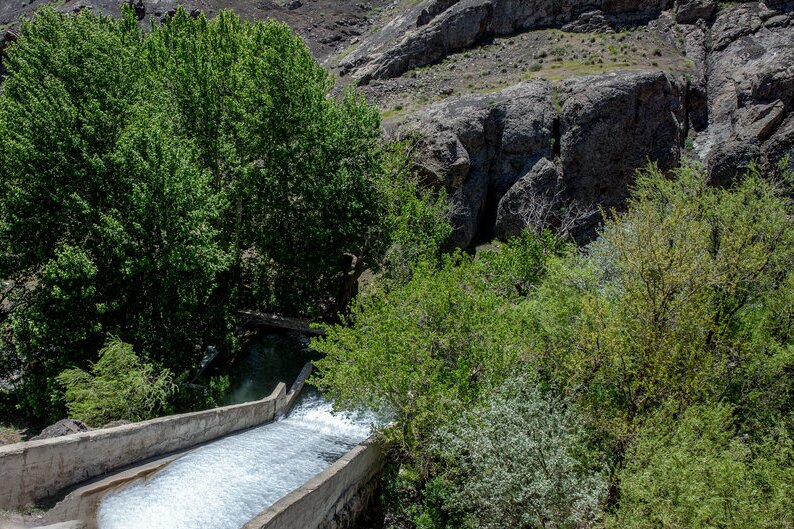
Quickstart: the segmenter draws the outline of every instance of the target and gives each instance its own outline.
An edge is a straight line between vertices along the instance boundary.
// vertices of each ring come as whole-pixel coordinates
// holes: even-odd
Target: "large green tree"
[[[171,19],[143,33],[129,8],[121,19],[101,18],[86,10],[70,16],[45,8],[23,25],[18,40],[7,51],[8,76],[0,93],[0,277],[5,281],[0,292],[2,378],[18,381],[25,411],[37,419],[54,418],[61,409],[49,406],[54,376],[70,366],[87,367],[110,333],[131,344],[147,359],[180,374],[200,361],[203,346],[231,344],[235,310],[241,306],[308,316],[333,315],[346,309],[360,274],[402,254],[415,259],[434,250],[449,230],[438,199],[417,193],[415,183],[407,175],[404,151],[382,145],[378,112],[352,93],[340,99],[327,96],[333,82],[298,36],[276,21],[246,23],[228,11],[211,20],[178,10]]]
[[[223,242],[234,258],[234,269],[245,303],[263,309],[315,316],[344,309],[350,297],[341,293],[346,273],[360,273],[364,260],[377,265],[388,246],[389,186],[385,179],[389,158],[381,146],[379,114],[376,109],[350,93],[340,100],[326,97],[334,81],[317,63],[301,39],[286,26],[272,21],[247,25],[230,12],[222,12],[216,19],[194,18],[182,10],[146,40],[146,58],[177,105],[178,129],[197,143],[203,166],[213,174],[213,187],[224,197]]]
[[[0,206],[0,243],[3,249],[0,277],[13,279],[5,348],[11,348],[22,375],[22,393],[27,411],[39,419],[59,409],[46,407],[54,387],[53,376],[63,369],[92,359],[110,332],[137,344],[149,357],[181,369],[195,361],[193,350],[220,326],[210,304],[219,274],[229,263],[217,240],[218,201],[211,191],[209,175],[196,162],[198,154],[190,141],[177,134],[170,117],[174,110],[167,94],[156,88],[141,53],[143,38],[129,12],[123,20],[100,19],[85,11],[71,18],[46,9],[22,27],[19,42],[8,53],[9,78],[4,83],[0,100],[0,184],[4,188]]]

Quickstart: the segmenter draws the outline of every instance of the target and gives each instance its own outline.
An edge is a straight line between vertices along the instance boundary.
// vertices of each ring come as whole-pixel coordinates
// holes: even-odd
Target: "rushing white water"
[[[256,515],[330,465],[345,453],[368,436],[373,418],[367,415],[347,416],[331,414],[331,404],[317,396],[309,396],[285,419],[213,442],[188,453],[148,479],[136,482],[105,497],[98,510],[99,529],[238,529]]]

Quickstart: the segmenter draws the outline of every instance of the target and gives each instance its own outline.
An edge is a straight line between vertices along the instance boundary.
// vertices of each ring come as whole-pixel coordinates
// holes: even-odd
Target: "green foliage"
[[[231,384],[229,375],[212,376],[203,383],[191,382],[190,373],[186,372],[175,379],[177,390],[170,399],[170,407],[177,413],[199,409],[205,409],[223,406]]]
[[[510,300],[517,301],[527,297],[547,271],[547,266],[552,258],[570,254],[574,249],[549,231],[545,231],[538,234],[531,230],[524,230],[517,236],[509,240],[496,250],[484,250],[478,255],[477,267],[484,287]]]
[[[131,345],[122,342],[117,338],[111,338],[100,352],[98,361],[92,365],[89,373],[80,369],[71,369],[63,371],[56,379],[65,389],[64,397],[66,401],[70,417],[81,420],[95,427],[117,420],[139,421],[155,417],[166,409],[168,398],[176,389],[172,381],[172,376],[169,370],[158,371],[152,364],[142,362],[135,353]]]
[[[455,469],[455,481],[459,484],[446,506],[468,514],[465,527],[501,529],[528,528],[584,528],[597,526],[601,516],[601,508],[607,489],[605,466],[587,450],[589,436],[583,417],[569,405],[549,394],[543,395],[534,384],[525,380],[513,380],[492,397],[485,407],[467,411],[457,425],[442,436],[442,448]]]
[[[436,252],[448,229],[441,198],[419,193],[396,152],[383,147],[377,110],[351,92],[341,99],[326,97],[333,80],[314,60],[299,36],[275,21],[247,23],[228,11],[211,20],[190,16],[181,8],[166,22],[142,33],[131,9],[125,7],[122,20],[98,17],[86,9],[72,17],[44,7],[22,29],[5,62],[10,72],[0,93],[0,277],[11,286],[2,290],[0,348],[2,376],[19,379],[23,411],[40,421],[57,418],[61,410],[48,402],[55,375],[72,366],[85,367],[110,333],[132,344],[146,358],[180,373],[196,365],[205,346],[233,347],[234,312],[239,306],[314,317],[345,312],[355,281],[367,265],[375,269],[414,261]],[[353,256],[358,267],[351,270],[346,256]]]
[[[59,407],[47,408],[46,399],[53,389],[51,377],[73,364],[86,365],[86,351],[97,351],[108,332],[134,343],[144,354],[179,370],[192,365],[195,345],[224,335],[223,304],[209,306],[220,274],[228,267],[229,259],[217,242],[218,200],[210,190],[208,175],[196,165],[196,153],[190,141],[176,134],[171,118],[173,111],[168,95],[155,89],[141,52],[142,38],[129,12],[119,21],[99,18],[84,10],[79,16],[66,16],[44,9],[22,27],[20,38],[8,55],[9,78],[5,81],[0,99],[0,118],[5,128],[0,141],[0,184],[5,189],[0,204],[0,239],[4,252],[0,277],[15,279],[16,291],[9,297],[14,309],[9,318],[11,344],[25,374],[22,388],[27,412],[37,418],[57,419]]]
[[[384,477],[383,494],[382,499],[388,512],[386,526],[391,528],[398,527],[415,527],[419,529],[450,528],[470,527],[470,520],[454,511],[455,497],[458,487],[443,475],[436,476],[429,479],[423,478],[409,465],[404,463],[399,468],[399,472],[387,471]]]
[[[180,9],[171,20],[145,40],[145,57],[176,106],[179,133],[195,140],[203,167],[212,173],[213,186],[224,197],[222,213],[223,245],[234,257],[232,269],[236,283],[247,286],[241,292],[245,305],[270,311],[322,315],[324,305],[330,311],[347,308],[333,306],[340,289],[340,274],[346,273],[342,259],[346,253],[363,259],[372,264],[379,264],[389,240],[389,203],[383,180],[387,175],[385,150],[381,147],[380,122],[377,110],[350,92],[340,100],[326,97],[333,84],[329,75],[319,66],[299,36],[285,25],[270,21],[248,25],[228,11],[214,19],[194,18]]]
[[[791,440],[773,442],[753,448],[735,434],[732,408],[727,405],[692,406],[674,421],[667,413],[656,413],[639,432],[626,457],[627,462],[620,475],[621,493],[619,508],[609,522],[610,527],[636,529],[651,527],[704,529],[715,528],[737,529],[751,527],[761,529],[786,529],[794,522],[794,464]]]
[[[781,528],[792,526],[792,399],[794,395],[794,273],[794,220],[792,203],[779,182],[762,176],[756,167],[732,188],[708,187],[699,167],[686,165],[668,178],[653,166],[640,174],[627,212],[608,219],[598,240],[577,254],[550,236],[527,233],[494,250],[416,268],[407,283],[376,288],[355,307],[350,328],[330,328],[328,336],[314,345],[328,356],[319,365],[318,382],[345,407],[367,405],[393,412],[396,424],[384,433],[394,444],[394,470],[385,482],[384,497],[388,524],[393,527],[576,527],[599,524],[600,509],[607,509],[607,523],[617,527],[707,528],[754,527]],[[492,396],[507,378],[523,378],[513,394]],[[610,465],[609,497],[604,499],[604,470],[595,461]],[[540,447],[554,465],[541,465]],[[572,491],[583,496],[581,512]]]
[[[450,212],[444,189],[437,194],[421,189],[416,177],[409,172],[411,165],[411,149],[406,142],[396,142],[388,147],[386,159],[389,174],[394,176],[381,179],[380,186],[388,206],[387,215],[384,220],[389,237],[384,241],[386,245],[382,261],[374,268],[382,272],[383,280],[400,284],[407,282],[411,276],[412,269],[419,263],[438,265],[441,261],[443,246],[453,231],[449,222]]]
[[[493,384],[501,382],[521,353],[511,341],[519,322],[512,308],[501,296],[479,287],[470,257],[445,262],[440,269],[419,265],[408,283],[390,290],[378,289],[360,299],[351,312],[352,326],[334,326],[327,329],[328,337],[312,340],[312,347],[326,356],[315,363],[318,371],[313,381],[341,407],[353,408],[364,406],[394,415],[397,425],[392,434],[402,449],[416,457],[421,473],[428,462],[430,448],[427,443],[439,426],[457,418],[466,408],[482,401]]]
[[[791,525],[791,503],[789,499],[792,465],[790,446],[793,361],[792,344],[792,274],[794,227],[791,202],[777,183],[764,179],[754,167],[737,186],[727,189],[708,187],[698,167],[684,166],[669,180],[653,166],[640,176],[627,212],[608,221],[600,238],[580,257],[553,262],[545,279],[523,307],[530,324],[527,336],[534,370],[540,379],[579,400],[599,433],[603,447],[623,469],[617,476],[614,500],[620,506],[611,521],[615,527],[783,527]]]
[[[780,304],[787,296],[794,235],[790,203],[776,186],[753,171],[733,190],[707,187],[697,167],[685,166],[669,181],[654,167],[641,175],[627,213],[608,221],[599,240],[590,249],[588,257],[556,266],[526,308],[534,328],[530,338],[538,357],[536,361],[553,383],[581,393],[606,432],[618,439],[628,436],[635,418],[655,409],[669,398],[687,404],[719,397],[727,392],[737,406],[749,399],[784,397],[789,390],[775,384],[774,378],[791,372],[786,342],[790,340],[791,322]],[[759,386],[747,385],[748,379],[766,380]],[[772,368],[775,374],[757,371]]]
[[[525,360],[521,344],[524,321],[516,303],[546,271],[546,261],[567,249],[550,236],[527,232],[523,237],[493,250],[483,252],[475,259],[461,254],[422,262],[411,268],[402,281],[389,277],[361,296],[351,311],[349,326],[338,325],[327,328],[327,337],[313,340],[312,347],[326,356],[315,363],[317,368],[313,381],[342,408],[368,407],[394,417],[394,426],[381,432],[394,449],[395,467],[385,482],[384,502],[389,512],[390,524],[401,527],[458,527],[459,520],[453,511],[459,484],[445,477],[446,468],[437,439],[441,432],[451,430],[468,410],[486,406],[492,390],[499,387]]]

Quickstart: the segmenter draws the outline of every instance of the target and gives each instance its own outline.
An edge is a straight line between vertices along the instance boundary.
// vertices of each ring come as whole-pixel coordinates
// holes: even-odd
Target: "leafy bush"
[[[640,174],[627,212],[610,217],[597,241],[576,254],[554,239],[528,232],[495,250],[414,269],[408,283],[377,288],[358,302],[349,328],[330,328],[328,336],[314,345],[328,356],[319,363],[318,382],[344,406],[369,405],[393,412],[397,423],[385,436],[392,441],[394,470],[386,482],[384,504],[392,527],[531,527],[537,525],[574,527],[599,524],[599,506],[605,503],[610,524],[628,527],[787,527],[791,525],[792,461],[794,337],[794,219],[791,200],[780,185],[754,169],[732,188],[709,188],[699,167],[686,165],[669,177],[653,166]],[[563,478],[545,482],[535,471],[533,452],[543,438]],[[491,395],[508,378],[525,378],[522,398]],[[590,452],[604,454],[612,480],[605,500],[603,469],[592,463]],[[546,506],[565,505],[542,521],[527,507],[540,500]],[[564,491],[584,492],[581,516],[568,509],[577,502]],[[446,448],[434,442],[446,431]],[[545,424],[543,411],[556,420]],[[561,397],[546,401],[548,393]]]
[[[212,376],[208,379],[194,382],[189,372],[185,372],[173,380],[177,388],[169,400],[169,408],[178,413],[187,412],[199,409],[207,409],[226,405],[225,399],[228,395],[231,384],[229,376],[225,375]]]
[[[117,420],[139,421],[155,417],[166,409],[168,399],[175,389],[170,371],[166,370],[159,371],[151,364],[143,362],[138,358],[130,344],[125,344],[115,337],[110,339],[99,353],[99,360],[92,365],[89,373],[80,369],[71,369],[63,371],[56,380],[65,388],[64,396],[70,417],[81,420],[92,426],[98,426]]]
[[[571,254],[574,249],[549,231],[535,232],[528,228],[495,250],[484,250],[479,253],[476,265],[484,287],[512,301],[520,301],[530,294],[548,270],[548,263],[554,258]]]
[[[794,522],[794,503],[791,495],[794,490],[794,455],[790,441],[754,447],[735,435],[733,410],[729,405],[692,406],[674,421],[667,413],[658,413],[644,425],[628,452],[625,465],[620,474],[620,501],[618,510],[610,519],[609,527],[632,529],[654,527],[669,529],[684,527],[692,529],[720,528],[735,529],[751,527],[761,529],[786,529]]]
[[[401,141],[390,145],[387,158],[391,172],[395,174],[394,178],[383,179],[381,183],[382,192],[388,197],[389,211],[385,221],[388,226],[389,239],[381,262],[376,264],[376,269],[382,273],[382,282],[405,283],[410,279],[414,267],[420,262],[440,264],[443,246],[453,231],[449,219],[451,212],[443,188],[437,195],[429,190],[421,190],[417,179],[409,170],[412,166],[411,154],[413,150],[411,142]]]
[[[598,526],[607,489],[607,475],[604,463],[588,452],[588,434],[583,417],[564,402],[548,394],[543,395],[534,384],[521,380],[514,380],[492,397],[485,407],[466,412],[458,425],[445,433],[442,438],[443,451],[455,469],[455,480],[459,488],[453,492],[449,507],[469,514],[468,527],[490,529],[541,528],[559,528],[582,529]]]
[[[390,278],[362,294],[350,313],[350,326],[329,326],[327,337],[314,340],[311,346],[326,357],[316,362],[317,371],[312,381],[344,408],[370,407],[394,417],[395,425],[381,433],[392,443],[394,470],[386,480],[384,501],[394,527],[455,527],[449,511],[456,485],[445,478],[436,438],[439,432],[452,428],[467,410],[486,405],[492,391],[523,366],[522,329],[525,323],[515,303],[545,273],[547,260],[565,250],[553,237],[528,232],[523,238],[479,255],[476,259],[459,254],[438,260],[431,259],[411,268],[404,282]]]
[[[527,336],[536,355],[534,361],[551,383],[582,394],[604,431],[618,440],[630,437],[632,423],[670,399],[686,404],[706,401],[728,393],[733,402],[742,406],[750,399],[771,399],[781,415],[783,399],[792,389],[775,383],[775,377],[784,377],[792,368],[785,343],[790,343],[792,321],[777,315],[791,310],[780,304],[790,290],[790,264],[794,258],[794,218],[791,204],[782,190],[753,171],[732,190],[707,187],[698,167],[684,166],[669,180],[654,167],[640,175],[627,212],[608,221],[599,239],[590,248],[586,256],[556,264],[529,303],[524,305],[533,330]]]
[[[428,452],[428,441],[440,426],[458,417],[466,408],[480,401],[492,385],[501,382],[520,354],[511,342],[518,320],[514,319],[512,307],[496,294],[476,287],[472,261],[462,256],[459,265],[450,259],[439,270],[425,266],[417,267],[410,282],[387,291],[378,289],[357,301],[351,313],[351,326],[334,326],[327,329],[329,335],[312,341],[312,347],[326,356],[315,363],[318,371],[312,380],[341,407],[355,408],[363,406],[394,415],[398,430],[392,432],[398,445],[422,461]]]

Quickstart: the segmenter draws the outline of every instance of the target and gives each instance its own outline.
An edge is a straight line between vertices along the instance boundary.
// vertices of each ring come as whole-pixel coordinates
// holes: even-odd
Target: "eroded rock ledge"
[[[673,0],[424,0],[393,20],[380,31],[363,40],[358,48],[340,63],[340,73],[353,75],[363,84],[373,79],[394,77],[412,68],[436,61],[452,51],[468,47],[495,35],[507,35],[520,30],[543,27],[560,27],[576,22],[569,29],[592,30],[646,22],[659,16],[662,11],[673,4]]]
[[[480,237],[513,235],[527,225],[526,210],[540,197],[555,198],[562,203],[578,203],[584,208],[597,204],[607,207],[619,207],[625,199],[635,170],[654,158],[662,168],[671,168],[679,162],[684,130],[684,87],[662,72],[617,72],[590,78],[571,79],[555,85],[545,80],[527,81],[493,95],[474,96],[432,105],[400,127],[400,134],[418,131],[420,140],[418,165],[426,181],[448,189],[454,208],[454,245],[466,247]],[[594,228],[596,219],[592,219],[586,230]]]

